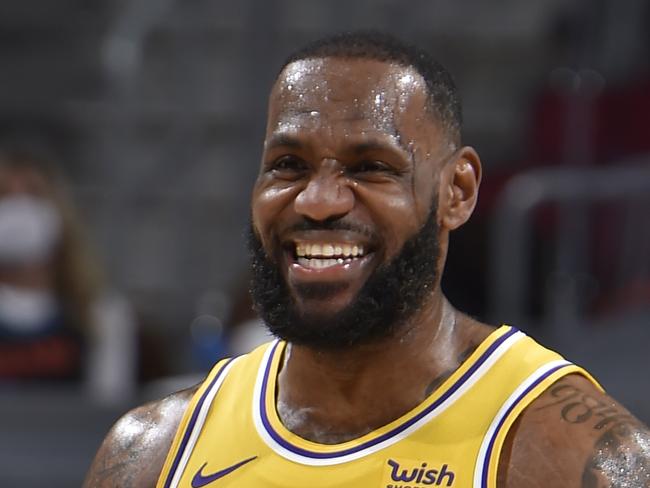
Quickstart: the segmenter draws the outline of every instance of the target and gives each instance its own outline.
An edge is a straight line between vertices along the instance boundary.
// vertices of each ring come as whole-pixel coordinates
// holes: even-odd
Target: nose
[[[320,171],[314,174],[305,187],[297,196],[294,202],[294,208],[296,212],[312,220],[323,221],[344,216],[351,211],[354,205],[354,196],[345,176],[338,171],[328,170]]]

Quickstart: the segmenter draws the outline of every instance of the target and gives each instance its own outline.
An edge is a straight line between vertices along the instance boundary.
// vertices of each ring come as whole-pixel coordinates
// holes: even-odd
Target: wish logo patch
[[[455,479],[455,474],[450,468],[448,464],[436,465],[431,465],[427,462],[410,460],[399,458],[391,458],[386,461],[382,481],[382,488],[422,488],[432,486],[439,486],[452,487]]]

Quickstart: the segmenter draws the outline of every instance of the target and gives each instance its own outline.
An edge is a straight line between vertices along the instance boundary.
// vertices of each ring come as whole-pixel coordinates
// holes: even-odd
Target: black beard
[[[436,205],[433,205],[425,223],[417,233],[405,242],[401,250],[392,260],[373,271],[353,302],[341,311],[330,315],[303,314],[299,311],[278,265],[269,258],[251,224],[248,233],[248,245],[251,258],[252,281],[251,292],[255,308],[272,334],[282,339],[295,344],[323,350],[342,349],[375,342],[395,335],[402,325],[420,309],[434,288],[438,278],[437,267],[439,255],[439,229],[436,217]],[[303,292],[323,297],[334,291],[331,284],[312,285]],[[335,223],[327,225],[328,230],[337,227]],[[311,228],[322,228],[317,222]]]

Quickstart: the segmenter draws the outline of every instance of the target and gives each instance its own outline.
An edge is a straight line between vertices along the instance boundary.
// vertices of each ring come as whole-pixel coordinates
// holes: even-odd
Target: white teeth
[[[344,264],[352,262],[353,258],[350,257],[346,258],[314,258],[298,257],[297,261],[299,265],[306,268],[315,269],[323,269],[338,265]]]
[[[296,256],[300,258],[303,257],[308,259],[325,258],[333,257],[335,261],[338,258],[346,259],[353,257],[359,257],[364,255],[364,251],[363,246],[359,245],[345,244],[334,244],[326,243],[322,244],[300,243],[296,243]]]
[[[315,269],[321,269],[328,268],[337,264],[339,264],[337,259],[309,259],[307,265],[303,265],[303,266]]]
[[[306,251],[305,250],[305,245],[301,244],[297,244],[296,247],[296,255],[299,257],[304,256]]]

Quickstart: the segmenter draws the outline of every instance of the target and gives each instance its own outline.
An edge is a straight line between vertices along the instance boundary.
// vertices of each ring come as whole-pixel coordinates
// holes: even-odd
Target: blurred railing
[[[650,341],[650,157],[635,162],[604,168],[548,168],[531,171],[513,178],[502,193],[491,228],[488,304],[492,323],[506,322],[528,331],[573,362],[584,366],[598,379],[608,392],[646,422],[650,421],[650,399],[647,376],[650,365],[647,346]],[[601,242],[593,241],[593,205],[615,206],[622,211],[598,223],[606,226],[604,235],[618,243],[618,250],[605,257],[613,269],[603,289],[590,252]],[[541,278],[534,273],[533,250],[544,246],[554,246],[552,264],[540,263],[546,276]],[[558,211],[550,218],[552,225],[543,227],[542,236],[534,225],[538,209],[545,208],[550,204]],[[541,293],[541,316],[533,317],[531,303],[532,293]],[[599,300],[590,300],[588,289],[596,290],[600,300],[611,301],[616,305],[601,310]],[[634,298],[632,283],[640,286],[641,292]],[[540,237],[543,243],[533,242]]]
[[[634,229],[627,228],[626,232],[647,232],[650,225],[650,156],[638,162],[604,168],[550,168],[536,169],[516,176],[508,183],[499,200],[491,227],[489,284],[488,291],[489,316],[493,319],[501,320],[505,318],[514,323],[521,323],[530,319],[526,309],[532,280],[531,273],[532,213],[544,204],[559,204],[558,226],[554,241],[557,245],[555,271],[572,272],[583,254],[587,211],[585,205],[609,201],[629,202],[638,208],[641,204],[640,221],[634,223]],[[557,313],[570,314],[575,311],[575,303],[567,303],[563,311]],[[546,311],[563,309],[556,304],[550,303]],[[649,247],[644,253],[647,260],[650,253]],[[543,321],[553,317],[545,316]]]

